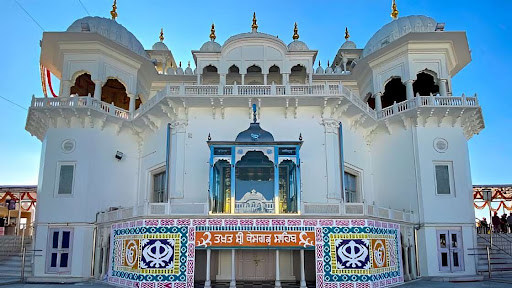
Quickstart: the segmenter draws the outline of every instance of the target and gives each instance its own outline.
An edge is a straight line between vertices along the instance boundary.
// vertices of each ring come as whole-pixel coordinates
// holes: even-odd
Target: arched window
[[[382,105],[382,109],[393,105],[394,102],[399,103],[406,100],[406,87],[402,82],[400,77],[395,77],[386,83],[383,95],[381,97]]]
[[[235,213],[274,213],[274,164],[261,151],[249,151],[236,163],[235,170]]]
[[[228,70],[228,74],[226,76],[226,84],[229,85],[234,85],[235,81],[237,84],[237,85],[241,85],[241,75],[239,69],[236,65],[232,65]]]
[[[272,84],[274,81],[274,84],[279,85],[283,84],[282,83],[282,75],[280,72],[280,68],[276,65],[274,65],[269,68],[269,72],[267,78],[267,84]]]
[[[225,160],[220,160],[215,163],[213,170],[213,187],[211,203],[211,211],[214,213],[231,213],[231,167],[230,163]]]
[[[209,65],[203,68],[202,76],[201,74],[202,79],[201,83],[205,85],[215,85],[219,84],[219,80],[220,80],[217,67],[216,67],[212,65]]]
[[[264,81],[261,67],[260,67],[256,65],[251,66],[247,68],[247,73],[245,76],[245,84],[258,85],[262,85]]]
[[[91,79],[91,75],[87,73],[84,73],[77,77],[74,84],[75,85],[70,88],[70,95],[75,94],[79,96],[86,96],[90,94],[92,97],[94,94],[95,84]]]
[[[290,83],[301,84],[305,84],[306,82],[306,68],[303,66],[299,64],[297,65],[292,67],[291,69],[291,73],[289,77],[289,81]]]
[[[425,72],[421,72],[417,74],[417,79],[414,81],[413,86],[414,95],[417,95],[418,92],[420,96],[429,96],[430,94],[434,95],[438,93],[439,93],[439,86],[435,84],[435,77]]]
[[[113,103],[117,107],[127,110],[129,110],[129,104],[130,100],[127,94],[125,86],[117,79],[108,79],[102,88],[101,101],[108,103]],[[137,109],[141,102],[136,100],[136,105],[135,109]]]

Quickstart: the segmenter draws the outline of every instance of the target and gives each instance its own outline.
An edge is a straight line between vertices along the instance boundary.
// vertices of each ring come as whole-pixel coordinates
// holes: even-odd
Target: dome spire
[[[164,38],[164,35],[163,28],[161,28],[159,39],[160,39],[160,42],[163,42]]]
[[[397,6],[395,2],[395,0],[392,0],[392,9],[391,16],[395,21],[398,17],[399,11],[397,10]]]
[[[294,28],[294,32],[293,37],[292,35],[293,40],[298,40],[299,38],[297,23],[295,21]]]
[[[110,12],[112,19],[113,20],[115,21],[118,15],[116,11],[117,9],[116,0],[114,0],[112,7],[112,10]]]
[[[257,22],[256,15],[254,11],[253,15],[252,24],[251,29],[252,27],[252,32],[257,32],[258,27]]]
[[[348,27],[346,27],[345,32],[345,37],[344,37],[346,40],[347,42],[350,37],[349,30],[348,32]]]
[[[215,28],[214,23],[212,23],[211,28],[211,32],[209,38],[210,36],[211,41],[215,41],[216,37],[215,32]]]

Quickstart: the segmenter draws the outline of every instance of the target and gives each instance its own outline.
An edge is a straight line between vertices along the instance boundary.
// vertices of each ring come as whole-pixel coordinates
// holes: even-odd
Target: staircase
[[[493,234],[493,245],[489,251],[491,271],[492,275],[496,274],[511,273],[512,271],[512,234]],[[489,266],[487,252],[487,246],[490,246],[490,239],[488,234],[477,234],[477,247],[473,249],[474,253],[469,255],[475,255],[477,258],[477,273],[485,275],[489,275]]]
[[[22,261],[22,241],[21,236],[0,236],[0,285],[12,282],[18,281],[21,279]],[[32,272],[31,261],[32,252],[25,252],[25,267],[24,272],[25,276],[30,276]],[[30,236],[26,236],[23,240],[23,246],[29,251],[32,244],[32,240]]]

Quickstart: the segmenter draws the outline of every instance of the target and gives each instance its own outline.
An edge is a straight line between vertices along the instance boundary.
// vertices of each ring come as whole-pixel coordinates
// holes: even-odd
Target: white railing
[[[44,98],[37,98],[33,97],[31,107],[40,108],[53,108],[51,107],[60,108],[88,108],[104,112],[111,115],[127,120],[130,119],[130,115],[129,111],[123,109],[107,103],[100,101],[88,96],[76,96],[74,97],[66,97]]]
[[[420,107],[479,107],[476,93],[474,97],[466,97],[463,93],[463,95],[459,97],[455,96],[418,96],[412,99],[404,101],[399,103],[395,103],[391,106],[385,108],[377,112],[378,119],[386,118],[400,113],[406,111]]]
[[[238,89],[238,95],[271,95],[271,86],[269,85],[241,85],[237,87]]]

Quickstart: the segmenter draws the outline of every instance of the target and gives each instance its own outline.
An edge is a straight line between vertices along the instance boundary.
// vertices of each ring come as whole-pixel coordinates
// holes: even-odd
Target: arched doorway
[[[291,73],[289,78],[289,82],[292,84],[305,84],[306,82],[306,68],[303,66],[299,64],[294,66],[291,69]]]
[[[435,84],[435,77],[430,74],[425,72],[421,72],[417,74],[417,79],[414,81],[413,86],[414,95],[420,94],[418,95],[422,96],[429,96],[430,94],[435,95],[440,92],[439,91],[439,86]]]
[[[402,82],[400,77],[394,77],[385,84],[384,94],[381,97],[382,105],[382,109],[393,105],[394,102],[399,103],[406,100],[406,87]]]
[[[70,95],[76,94],[79,96],[86,96],[90,94],[92,97],[94,94],[95,84],[92,80],[90,74],[86,73],[79,75],[75,80],[74,87],[73,85],[70,89]]]
[[[260,67],[256,65],[253,65],[247,68],[247,74],[245,75],[245,79],[244,84],[255,85],[262,85],[264,82],[262,71],[261,67]]]
[[[267,84],[271,84],[273,83],[277,85],[281,85],[282,83],[282,76],[280,72],[280,68],[276,65],[274,65],[269,68],[269,72],[267,78]]]
[[[205,85],[218,85],[220,80],[217,67],[216,67],[212,65],[207,65],[209,66],[204,67],[201,75],[202,79],[201,83]]]
[[[125,86],[117,79],[108,79],[102,88],[101,101],[108,103],[113,103],[117,107],[127,110],[129,110],[129,105],[130,99],[127,94]],[[135,105],[135,110],[139,107],[141,103],[140,99],[137,99]]]
[[[228,70],[228,74],[226,76],[226,84],[229,85],[234,85],[235,81],[238,85],[241,85],[241,75],[239,69],[236,65],[232,65]]]

